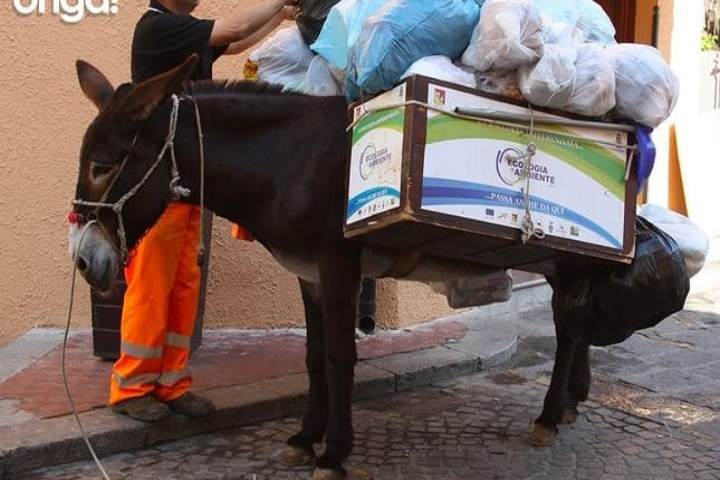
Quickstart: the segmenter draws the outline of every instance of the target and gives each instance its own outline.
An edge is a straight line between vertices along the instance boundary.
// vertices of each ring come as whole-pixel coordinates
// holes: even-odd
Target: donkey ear
[[[100,111],[110,103],[114,93],[114,89],[112,85],[104,75],[96,68],[90,64],[81,60],[77,60],[76,67],[78,78],[81,88],[86,97],[92,101]]]
[[[136,86],[125,98],[124,109],[133,121],[141,121],[147,119],[161,102],[170,95],[177,92],[185,81],[189,79],[198,64],[199,58],[198,54],[192,54],[179,66],[174,69],[159,75],[143,82]]]

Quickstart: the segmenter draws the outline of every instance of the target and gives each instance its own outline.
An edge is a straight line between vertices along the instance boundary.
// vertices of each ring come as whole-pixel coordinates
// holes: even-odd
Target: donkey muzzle
[[[109,290],[113,281],[118,275],[120,260],[116,247],[106,236],[105,231],[96,224],[85,226],[71,223],[69,229],[69,245],[71,257],[76,263],[76,267],[86,281],[95,289],[101,292]]]

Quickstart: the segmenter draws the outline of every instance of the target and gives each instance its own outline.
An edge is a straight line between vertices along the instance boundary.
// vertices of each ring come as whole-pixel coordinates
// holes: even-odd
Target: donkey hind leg
[[[573,424],[577,420],[578,414],[577,408],[578,404],[587,400],[591,382],[591,375],[589,353],[589,339],[583,338],[576,345],[568,388],[568,400],[560,422],[563,424]]]
[[[573,363],[574,351],[579,338],[558,335],[555,363],[552,374],[551,382],[545,397],[542,413],[534,423],[529,440],[532,445],[541,447],[553,445],[557,435],[557,424],[561,421],[568,397],[568,387]]]
[[[322,308],[325,328],[325,373],[329,397],[329,415],[325,438],[325,452],[317,461],[317,468],[312,478],[318,480],[332,480],[346,478],[346,473],[342,465],[351,453],[353,440],[351,409],[354,369],[357,359],[355,339],[355,324],[361,279],[359,251],[342,249],[335,252],[329,252],[319,263]]]
[[[324,356],[324,328],[322,310],[319,292],[319,286],[299,279],[301,293],[304,305],[307,332],[306,355],[306,364],[309,380],[309,391],[308,406],[303,420],[301,432],[289,438],[287,442],[289,446],[280,456],[281,462],[288,466],[301,466],[310,464],[315,458],[314,444],[322,442],[327,425],[328,417],[328,390],[325,375]]]

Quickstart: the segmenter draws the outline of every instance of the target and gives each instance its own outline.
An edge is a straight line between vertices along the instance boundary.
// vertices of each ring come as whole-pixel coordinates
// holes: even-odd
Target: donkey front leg
[[[589,352],[589,339],[584,336],[577,344],[575,350],[568,388],[568,401],[562,416],[561,423],[566,424],[573,424],[577,420],[578,414],[578,404],[587,400],[591,382],[591,376]]]
[[[327,425],[328,417],[328,388],[325,376],[324,328],[319,286],[300,279],[299,282],[304,305],[307,334],[306,347],[306,365],[309,381],[308,407],[304,417],[301,431],[297,434],[288,439],[289,448],[282,453],[280,458],[281,462],[288,466],[298,466],[307,465],[315,459],[314,443],[322,443]]]
[[[542,413],[535,422],[529,438],[531,445],[543,447],[552,445],[557,435],[557,424],[561,421],[568,399],[568,388],[576,346],[579,338],[562,336],[558,334],[556,356],[550,385],[545,398]]]
[[[359,251],[342,249],[341,251],[328,253],[319,263],[322,309],[324,321],[325,359],[325,375],[328,387],[329,405],[329,415],[325,438],[325,453],[318,459],[316,471],[313,476],[313,480],[332,480],[345,478],[346,474],[342,464],[350,455],[353,443],[353,435],[351,409],[354,369],[357,359],[355,340],[355,325],[361,280]]]

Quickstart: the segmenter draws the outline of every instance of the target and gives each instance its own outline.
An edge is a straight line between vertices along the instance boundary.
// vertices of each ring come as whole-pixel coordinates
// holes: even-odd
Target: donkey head
[[[81,273],[91,286],[102,291],[107,290],[119,272],[122,246],[132,249],[163,212],[170,198],[170,162],[160,164],[146,180],[146,175],[157,160],[167,135],[169,114],[167,98],[180,90],[196,66],[199,57],[193,55],[177,68],[134,86],[126,84],[115,90],[107,79],[98,69],[83,61],[77,61],[77,73],[82,92],[98,107],[99,113],[87,129],[83,139],[75,198],[77,202],[69,216],[70,226],[70,250]],[[105,207],[88,207],[87,203],[114,204],[139,184],[139,189],[123,206],[121,212]],[[82,229],[90,219],[96,220],[80,236]]]

